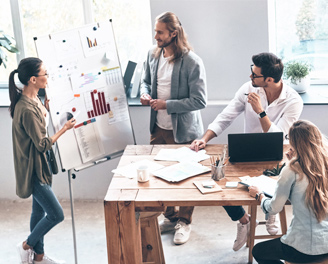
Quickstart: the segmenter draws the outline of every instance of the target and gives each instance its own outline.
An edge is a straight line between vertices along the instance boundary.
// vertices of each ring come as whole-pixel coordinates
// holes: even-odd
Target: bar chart
[[[85,99],[87,111],[88,118],[92,118],[98,116],[108,113],[111,109],[110,108],[109,100],[107,99],[106,101],[105,91],[103,90],[94,90],[89,93],[85,94]]]

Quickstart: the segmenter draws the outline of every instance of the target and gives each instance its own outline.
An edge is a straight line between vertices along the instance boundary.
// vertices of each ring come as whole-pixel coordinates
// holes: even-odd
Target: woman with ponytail
[[[277,264],[284,260],[295,263],[310,263],[320,261],[324,259],[328,261],[328,145],[326,139],[315,125],[308,121],[299,120],[292,125],[289,131],[289,140],[291,148],[286,154],[290,162],[283,170],[280,175],[275,193],[272,198],[266,198],[258,188],[253,186],[249,188],[250,195],[258,198],[261,202],[261,207],[265,213],[276,214],[281,211],[287,200],[289,199],[293,207],[293,219],[286,235],[279,238],[257,244],[253,249],[253,256],[259,264]]]
[[[16,193],[21,198],[33,197],[32,206],[32,212],[30,220],[30,234],[24,242],[20,242],[17,246],[18,251],[20,255],[21,263],[26,264],[50,264],[63,263],[65,262],[53,260],[44,254],[44,235],[49,232],[52,228],[64,219],[63,210],[51,188],[52,180],[52,174],[48,164],[46,152],[51,149],[53,143],[57,141],[59,137],[74,126],[75,122],[74,118],[66,122],[62,129],[58,131],[54,136],[48,137],[46,131],[46,120],[48,120],[48,113],[38,96],[38,90],[46,88],[48,75],[45,66],[39,58],[25,58],[19,64],[18,69],[11,72],[9,79],[9,94],[11,103],[9,108],[10,114],[13,120],[12,125],[12,131],[14,162],[16,181]],[[18,88],[15,83],[15,74],[17,74],[19,80],[23,85],[22,89]]]

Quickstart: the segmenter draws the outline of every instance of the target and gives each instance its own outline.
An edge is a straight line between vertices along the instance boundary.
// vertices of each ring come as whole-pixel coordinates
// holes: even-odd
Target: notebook
[[[262,161],[281,160],[283,157],[283,132],[272,132],[268,133],[254,133],[232,134],[228,134],[228,149],[230,158],[230,162],[241,162]]]

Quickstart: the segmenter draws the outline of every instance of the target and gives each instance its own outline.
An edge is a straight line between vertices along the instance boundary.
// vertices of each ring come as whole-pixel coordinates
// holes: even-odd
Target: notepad
[[[263,175],[259,176],[253,177],[248,176],[240,177],[241,180],[240,183],[247,186],[255,186],[257,187],[264,192],[265,195],[271,197],[273,196],[276,188],[277,182],[277,180],[267,176]]]
[[[213,187],[211,188],[205,188],[203,185],[204,181],[194,181],[193,183],[199,190],[202,194],[205,194],[209,193],[218,192],[222,191],[222,189],[217,183],[212,180]]]

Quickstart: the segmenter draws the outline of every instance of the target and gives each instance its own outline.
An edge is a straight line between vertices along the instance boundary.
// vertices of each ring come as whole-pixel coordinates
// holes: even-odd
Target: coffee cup
[[[145,182],[149,181],[150,177],[150,175],[149,171],[148,166],[140,166],[137,170],[137,178],[138,182]]]

